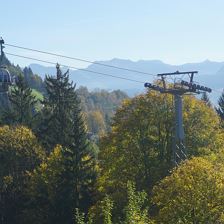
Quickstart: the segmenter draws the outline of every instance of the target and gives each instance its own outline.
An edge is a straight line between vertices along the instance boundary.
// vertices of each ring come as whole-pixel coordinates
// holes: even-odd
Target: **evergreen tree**
[[[224,91],[223,91],[218,101],[218,108],[216,108],[216,110],[222,121],[224,120]]]
[[[34,118],[35,106],[37,102],[35,96],[33,96],[31,88],[29,88],[22,75],[19,75],[16,82],[16,86],[12,88],[10,93],[9,95],[10,107],[9,109],[4,111],[3,114],[2,119],[2,123],[9,124],[21,124],[30,127],[32,126],[33,118]]]
[[[45,89],[43,81],[39,76],[34,74],[31,68],[27,67],[26,66],[23,70],[23,72],[25,80],[32,89],[36,89],[36,90],[41,92],[44,93],[45,93]]]
[[[207,93],[205,92],[203,92],[202,95],[201,99],[204,103],[205,101],[205,103],[208,107],[212,107],[212,104],[209,98]]]
[[[40,124],[38,128],[38,134],[40,138],[43,142],[46,148],[50,150],[54,148],[57,143],[63,146],[68,146],[70,141],[69,140],[69,135],[71,128],[71,120],[73,108],[76,103],[75,85],[69,82],[69,71],[63,74],[61,70],[59,65],[56,66],[57,72],[56,77],[52,76],[47,76],[45,82],[47,94],[43,102],[44,108],[42,112]]]
[[[49,150],[59,143],[62,147],[62,160],[61,165],[63,168],[59,176],[55,179],[58,180],[56,184],[58,187],[56,207],[59,206],[61,217],[57,220],[65,220],[65,222],[71,220],[74,215],[74,208],[79,208],[81,212],[86,212],[92,201],[92,195],[96,178],[95,169],[95,157],[91,146],[87,139],[86,130],[81,111],[80,102],[75,90],[75,85],[71,82],[69,82],[69,74],[67,70],[63,75],[58,64],[57,66],[57,77],[48,76],[46,79],[46,89],[48,94],[44,101],[43,119],[39,131],[40,139],[44,139],[43,143],[47,146]]]
[[[71,129],[69,133],[70,141],[68,148],[71,150],[65,151],[65,155],[71,158],[71,164],[67,167],[73,167],[74,172],[72,174],[74,182],[75,189],[74,190],[74,197],[75,207],[79,207],[83,211],[88,212],[84,209],[89,206],[92,200],[91,197],[92,190],[94,186],[94,181],[96,178],[96,174],[94,170],[95,166],[95,158],[92,146],[87,139],[86,129],[82,115],[80,105],[80,101],[75,93],[75,103],[74,108],[72,114],[72,119]]]

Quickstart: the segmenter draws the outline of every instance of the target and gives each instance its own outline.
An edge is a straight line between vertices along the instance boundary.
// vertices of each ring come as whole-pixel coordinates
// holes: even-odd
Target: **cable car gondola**
[[[3,48],[4,48],[3,43],[4,45],[4,41],[1,37],[0,40],[0,49],[1,53],[0,58],[0,92],[8,92],[10,84],[11,86],[12,84],[12,77],[10,73],[5,66],[2,65],[2,63],[4,55]]]
[[[9,88],[10,85],[12,85],[12,78],[9,72],[6,68],[6,67],[1,66],[0,69],[0,92],[7,92]]]

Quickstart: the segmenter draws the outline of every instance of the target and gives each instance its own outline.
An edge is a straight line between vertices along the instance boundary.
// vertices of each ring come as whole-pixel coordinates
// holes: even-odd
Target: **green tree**
[[[64,204],[62,202],[64,196],[60,193],[62,193],[61,187],[63,182],[63,178],[62,173],[64,168],[61,164],[63,163],[62,147],[58,145],[54,149],[46,159],[36,168],[28,173],[29,179],[28,189],[27,190],[27,194],[30,199],[29,207],[25,211],[26,217],[25,223],[32,223],[36,224],[43,223],[43,224],[58,223],[62,222],[61,215]]]
[[[69,77],[68,70],[64,75],[57,64],[57,77],[46,77],[46,89],[48,94],[44,102],[44,108],[42,124],[39,129],[40,139],[44,139],[45,144],[49,149],[59,143],[63,148],[63,157],[66,158],[64,166],[64,182],[67,186],[64,190],[68,200],[74,200],[69,202],[72,205],[70,210],[67,207],[67,217],[71,217],[73,213],[72,208],[78,208],[83,212],[87,209],[92,200],[91,193],[93,191],[94,183],[96,177],[95,166],[95,154],[92,145],[87,141],[86,128],[83,118],[79,99],[75,90],[75,85],[69,81]]]
[[[112,224],[112,216],[113,202],[110,198],[109,196],[106,196],[101,203],[101,207],[102,217],[103,222],[101,223],[106,224]]]
[[[222,121],[224,121],[224,90],[219,98],[218,103],[218,108],[217,106],[216,110]]]
[[[207,106],[212,107],[212,104],[209,98],[207,93],[205,92],[203,92],[202,95],[201,99]]]
[[[45,93],[44,83],[43,82],[40,76],[33,74],[33,72],[31,68],[27,67],[26,66],[23,70],[24,78],[25,80],[28,84],[30,88],[35,89],[40,92]]]
[[[129,224],[133,223],[138,224],[149,224],[154,223],[149,219],[148,214],[148,209],[144,207],[147,200],[147,193],[143,191],[141,192],[136,192],[136,189],[134,184],[130,182],[128,182],[127,185],[127,191],[128,201],[127,205],[125,209],[125,219],[124,224]]]
[[[84,213],[80,213],[79,209],[77,207],[75,210],[75,224],[85,224],[85,218]]]
[[[201,224],[206,223],[224,223],[224,184],[223,186],[224,178],[223,173],[224,169],[223,164],[216,164],[204,158],[194,158],[182,164],[178,168],[173,171],[171,175],[166,177],[158,184],[154,188],[152,201],[158,206],[159,212],[155,219],[160,223],[186,223],[191,224],[197,223]]]
[[[89,131],[95,134],[101,133],[110,129],[111,120],[117,108],[121,105],[123,100],[127,98],[128,98],[127,94],[119,90],[114,90],[116,91],[109,92],[105,90],[96,90],[91,92],[90,93],[86,87],[80,87],[76,90],[78,95],[81,100],[82,106],[82,108],[86,115]]]
[[[96,166],[95,161],[91,152],[92,151],[86,139],[84,125],[79,109],[75,109],[73,116],[73,124],[70,136],[71,141],[68,148],[64,147],[58,145],[50,155],[48,159],[37,168],[34,172],[30,173],[31,179],[29,194],[32,200],[32,211],[28,211],[32,223],[53,223],[57,224],[64,223],[71,223],[73,219],[74,209],[79,208],[80,213],[87,212],[89,207],[92,203],[93,199],[93,193],[96,176],[95,168]]]
[[[45,155],[43,150],[38,143],[36,138],[32,132],[28,129],[22,126],[14,127],[4,126],[0,128],[0,219],[2,223],[24,223],[22,217],[23,212],[25,209],[29,200],[26,196],[25,191],[28,182],[28,178],[26,174],[27,171],[30,171],[42,161]]]
[[[37,102],[36,97],[32,94],[32,90],[28,86],[22,75],[18,75],[16,83],[16,86],[12,88],[10,93],[9,96],[10,104],[11,104],[9,109],[3,112],[2,121],[5,124],[17,124],[24,125],[30,127],[31,127],[34,120],[35,108],[35,106]]]
[[[76,157],[73,155],[71,150],[63,148],[58,145],[50,155],[47,160],[40,165],[35,171],[30,173],[31,183],[30,181],[29,193],[32,203],[31,209],[26,213],[30,214],[30,222],[34,223],[71,223],[73,219],[73,215],[75,208],[82,208],[78,210],[81,212],[85,211],[87,214],[86,203],[91,202],[90,198],[85,198],[90,195],[86,193],[89,185],[88,180],[85,175],[81,177],[87,181],[82,183],[77,177],[80,173],[80,177],[81,176],[79,168],[75,162]],[[85,169],[87,165],[88,158],[83,158],[83,169]]]
[[[45,82],[47,94],[43,102],[44,108],[41,115],[40,122],[37,132],[40,139],[49,151],[53,149],[58,143],[63,146],[67,146],[70,142],[70,138],[72,114],[75,106],[78,102],[77,96],[75,92],[75,86],[69,82],[69,71],[63,74],[61,70],[59,65],[56,66],[57,72],[56,77],[52,76],[47,76]]]
[[[93,206],[89,212],[89,216],[91,214],[95,223],[99,224],[103,223],[104,224],[110,224],[114,223],[129,224],[133,223],[138,224],[153,224],[154,222],[149,218],[148,211],[148,202],[147,195],[145,191],[137,191],[135,186],[132,182],[128,182],[126,186],[126,192],[124,192],[124,196],[126,197],[126,201],[124,205],[125,206],[121,208],[122,212],[123,213],[118,213],[117,210],[117,204],[115,204],[109,195],[107,195],[100,201],[95,205]]]
[[[92,201],[92,195],[95,187],[95,183],[97,175],[96,168],[96,156],[94,150],[95,150],[92,144],[87,140],[86,129],[81,111],[80,103],[77,97],[76,99],[76,103],[73,110],[72,115],[72,120],[71,129],[69,135],[70,141],[68,144],[68,150],[64,150],[64,157],[70,158],[65,165],[66,169],[64,175],[68,182],[71,182],[71,178],[73,180],[72,184],[75,186],[74,191],[73,200],[76,207],[81,209],[81,211],[87,212],[87,208],[91,205]]]
[[[99,111],[92,111],[87,114],[88,126],[88,130],[93,133],[99,135],[104,133],[106,129],[106,127],[104,119],[102,113]]]
[[[119,212],[124,205],[125,201],[124,195],[126,183],[130,180],[136,184],[137,189],[144,190],[149,193],[156,182],[168,175],[172,167],[172,143],[174,114],[173,109],[172,99],[169,95],[159,94],[153,91],[143,95],[138,96],[130,100],[125,101],[122,107],[116,113],[112,127],[112,131],[105,137],[101,139],[99,158],[101,171],[101,175],[98,179],[98,191],[103,194],[113,192],[110,194],[115,202],[119,201],[121,208],[117,210]],[[184,109],[183,113],[184,119],[184,126],[186,137],[186,144],[189,157],[209,154],[213,151],[217,151],[223,146],[223,135],[219,126],[219,118],[213,109],[208,107],[202,102],[193,97],[186,96],[184,99]]]
[[[73,223],[78,224],[93,224],[93,220],[91,216],[92,215],[88,215],[87,222],[85,222],[85,214],[80,212],[80,211],[77,207],[75,210],[75,220],[74,220],[75,222]]]

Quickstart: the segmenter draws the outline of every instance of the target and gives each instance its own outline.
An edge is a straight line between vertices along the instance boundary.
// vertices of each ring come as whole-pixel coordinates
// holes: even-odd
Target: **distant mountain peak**
[[[145,72],[151,74],[156,74],[165,72],[186,71],[196,70],[199,71],[199,75],[195,77],[195,81],[201,82],[201,83],[214,89],[223,88],[224,86],[224,62],[217,62],[207,59],[201,62],[197,63],[188,63],[180,65],[173,65],[165,63],[160,60],[142,60],[135,61],[127,59],[114,58],[110,60],[100,61],[95,62],[133,70]],[[134,95],[145,90],[143,85],[136,82],[126,81],[128,80],[115,79],[114,77],[108,76],[108,77],[87,72],[87,71],[74,70],[70,70],[70,78],[79,86],[86,86],[90,89],[102,88],[105,89],[112,89],[110,90],[119,89],[124,90],[130,94],[128,95]],[[156,77],[148,76],[134,72],[124,71],[120,69],[116,69],[111,67],[96,65],[98,64],[91,64],[85,68],[90,70],[107,74],[121,77],[133,79],[144,82],[153,82]],[[45,74],[54,75],[56,71],[55,67],[48,67],[36,64],[31,64],[30,66],[34,73],[35,74],[39,74],[44,80]]]
[[[165,64],[162,60],[154,59],[149,60],[143,59],[141,59],[136,62],[145,62],[158,63],[164,63]]]

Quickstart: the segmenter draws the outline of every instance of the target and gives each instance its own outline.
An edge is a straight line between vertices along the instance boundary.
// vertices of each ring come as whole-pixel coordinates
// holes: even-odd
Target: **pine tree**
[[[46,79],[46,89],[48,94],[44,102],[44,108],[42,124],[39,129],[39,136],[44,139],[44,143],[48,148],[49,150],[59,143],[62,147],[63,165],[63,171],[59,179],[58,188],[59,188],[58,193],[59,195],[58,200],[61,207],[61,213],[64,220],[71,220],[74,213],[74,208],[79,208],[81,212],[86,212],[92,201],[92,194],[96,177],[95,168],[95,158],[90,144],[87,138],[86,129],[81,110],[80,101],[75,90],[75,85],[71,82],[69,82],[69,74],[67,70],[63,75],[58,64],[57,66],[57,77],[48,76]]]
[[[74,176],[75,184],[75,193],[74,191],[75,206],[81,209],[86,212],[85,208],[89,206],[92,200],[91,197],[94,181],[96,178],[96,174],[94,170],[95,166],[95,159],[93,149],[89,142],[87,138],[86,130],[80,107],[80,102],[76,94],[76,102],[72,117],[72,127],[70,136],[71,140],[69,147],[71,150],[70,155],[73,160],[73,164],[76,171]]]
[[[9,95],[10,107],[9,109],[4,111],[3,114],[2,119],[2,123],[7,124],[21,124],[30,127],[32,126],[35,110],[35,105],[37,102],[36,98],[32,93],[32,92],[31,88],[29,88],[22,75],[19,75],[16,82],[16,86],[12,88],[10,93]]]
[[[47,149],[52,150],[57,143],[63,146],[68,146],[69,141],[69,137],[68,133],[70,132],[71,126],[71,117],[74,106],[76,102],[75,101],[76,94],[75,93],[75,85],[69,82],[69,71],[63,74],[61,70],[59,65],[56,66],[57,72],[56,77],[52,76],[47,76],[45,82],[47,94],[43,102],[44,108],[42,112],[42,116],[38,131],[37,131],[40,138],[43,142]]]
[[[224,91],[223,91],[218,101],[218,108],[217,106],[216,110],[222,121],[224,121]]]
[[[204,103],[205,101],[205,103],[208,107],[212,107],[212,104],[209,98],[207,93],[205,92],[203,92],[202,95],[201,99]]]

